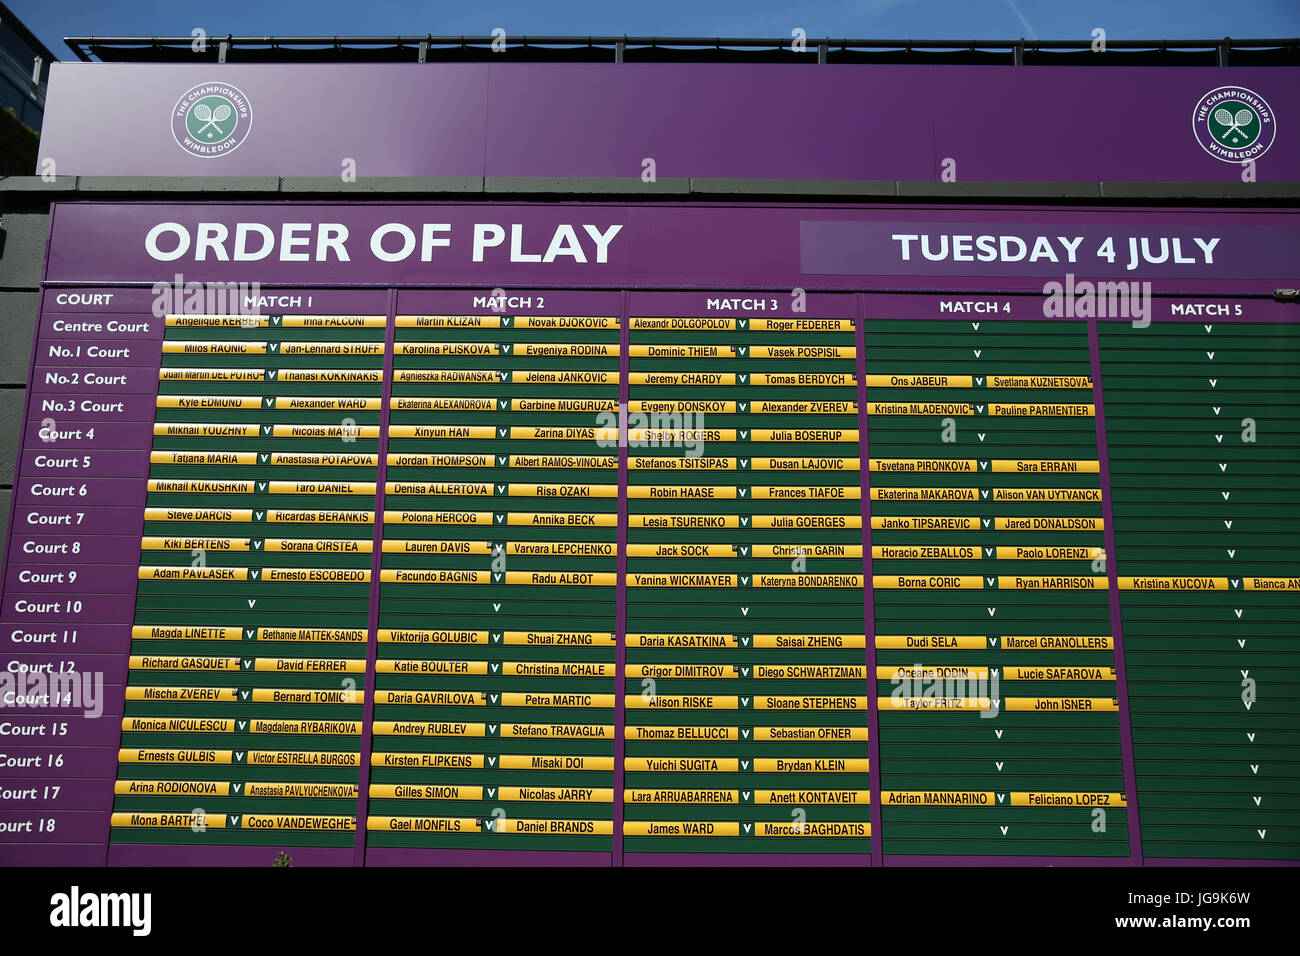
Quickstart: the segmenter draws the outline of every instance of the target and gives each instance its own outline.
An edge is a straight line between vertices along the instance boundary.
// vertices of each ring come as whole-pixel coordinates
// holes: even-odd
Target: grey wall
[[[48,198],[39,194],[7,193],[0,197],[0,542],[5,540],[21,425],[26,394],[25,388],[38,307],[38,288],[41,277],[48,220]]]

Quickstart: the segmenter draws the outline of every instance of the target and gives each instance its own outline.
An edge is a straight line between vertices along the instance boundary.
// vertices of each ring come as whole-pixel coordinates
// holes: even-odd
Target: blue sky
[[[1300,0],[466,0],[462,2],[423,0],[165,0],[8,0],[9,7],[60,57],[71,56],[61,38],[70,35],[187,35],[200,26],[211,35],[362,35],[405,34],[484,35],[501,26],[510,35],[788,36],[798,26],[814,37],[1089,39],[1093,27],[1103,27],[1110,39],[1245,37],[1292,37],[1300,35]]]

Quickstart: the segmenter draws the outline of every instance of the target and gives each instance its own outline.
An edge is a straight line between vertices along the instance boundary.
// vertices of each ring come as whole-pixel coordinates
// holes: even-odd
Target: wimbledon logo
[[[1275,117],[1268,103],[1256,93],[1242,87],[1226,86],[1212,90],[1201,97],[1193,112],[1193,128],[1197,140],[1205,151],[1221,161],[1238,164],[1258,159],[1271,147],[1276,136]]]
[[[200,84],[187,91],[177,102],[172,114],[172,133],[177,144],[190,154],[204,158],[218,157],[233,151],[247,139],[252,125],[252,109],[247,97],[237,88],[229,84],[213,82]]]

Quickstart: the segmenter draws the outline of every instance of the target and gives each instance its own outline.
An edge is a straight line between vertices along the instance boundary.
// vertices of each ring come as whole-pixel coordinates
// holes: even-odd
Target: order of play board
[[[4,700],[0,700],[0,861],[122,865],[180,860],[269,864],[278,856],[334,865],[500,861],[608,865],[673,860],[883,864],[920,860],[1294,860],[1300,845],[1295,792],[1300,573],[1295,556],[1300,336],[1293,305],[1259,297],[1157,296],[1149,323],[1044,314],[1041,295],[690,290],[264,287],[256,311],[157,310],[157,289],[84,283],[43,289],[3,578]]]

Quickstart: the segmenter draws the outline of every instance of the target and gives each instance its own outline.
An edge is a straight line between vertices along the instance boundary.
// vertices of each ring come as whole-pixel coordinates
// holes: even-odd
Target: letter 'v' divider
[[[630,296],[626,290],[620,293],[619,335],[618,514],[616,570],[617,577],[615,621],[615,708],[614,737],[612,866],[621,867],[623,863],[624,775],[626,742],[625,723],[627,616],[628,472],[628,417],[630,353]]]
[[[870,497],[870,460],[866,395],[866,345],[865,340],[866,294],[855,294],[855,341],[861,498],[860,502],[862,554],[865,650],[865,672],[868,703],[868,736],[871,848],[872,866],[883,866],[883,846],[880,769],[879,707],[876,668],[876,653]]]
[[[1129,863],[1142,866],[1143,854],[1139,817],[1133,738],[1119,591],[1115,533],[1102,379],[1102,373],[1097,318],[1089,318],[1087,322],[1099,467],[1099,473],[1113,648],[1122,766],[1126,806],[1125,812],[1130,851]]]
[[[384,518],[387,456],[396,330],[396,290],[389,289],[387,306],[380,425],[377,453],[376,491],[370,590],[362,719],[362,733],[358,776],[356,841],[354,851],[354,865],[361,866],[365,864],[368,830],[367,826],[370,767],[372,750],[378,645],[379,611]]]

